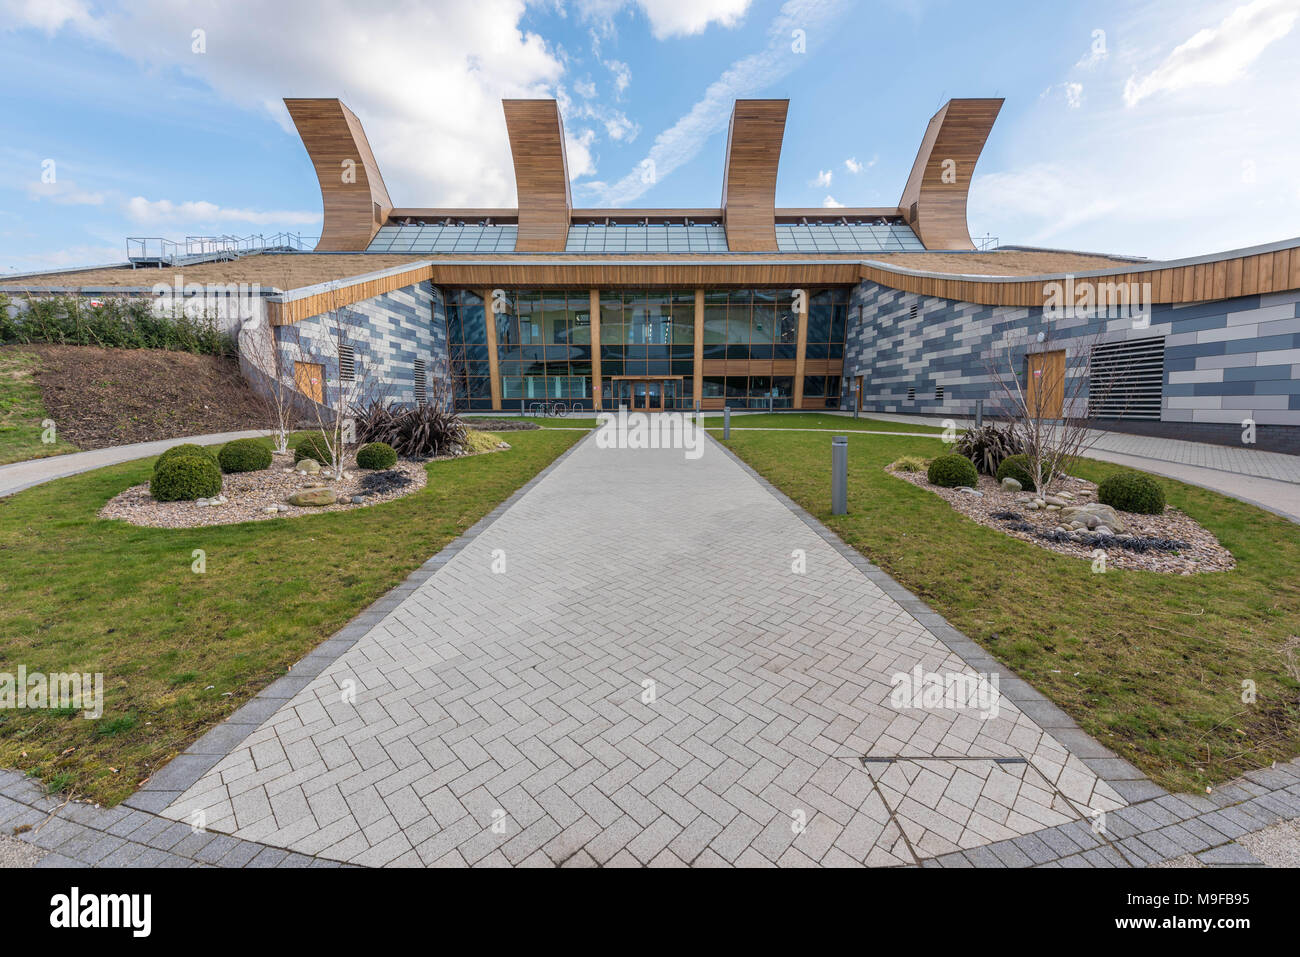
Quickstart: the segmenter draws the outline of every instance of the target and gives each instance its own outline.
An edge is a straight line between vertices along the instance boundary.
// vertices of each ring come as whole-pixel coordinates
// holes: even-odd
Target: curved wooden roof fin
[[[742,99],[735,101],[729,125],[722,200],[722,210],[729,250],[734,251],[776,251],[775,214],[776,180],[789,101],[785,99]]]
[[[364,251],[393,207],[372,151],[357,116],[336,98],[286,98],[284,102],[313,164],[321,190],[324,216],[320,240],[315,250],[324,252]]]
[[[572,206],[562,121],[557,101],[553,99],[506,99],[502,101],[513,158],[518,197],[518,235],[515,251],[563,251],[566,247]]]
[[[976,165],[988,136],[1004,102],[1001,98],[950,99],[930,121],[899,204],[904,219],[927,249],[971,250],[975,248],[969,234],[967,222],[967,197]]]

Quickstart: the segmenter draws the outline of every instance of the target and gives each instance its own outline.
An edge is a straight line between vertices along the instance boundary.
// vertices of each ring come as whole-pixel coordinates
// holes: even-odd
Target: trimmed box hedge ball
[[[356,454],[356,461],[359,468],[371,470],[383,470],[393,467],[397,461],[397,453],[391,446],[383,442],[373,442],[361,447]]]
[[[270,449],[258,439],[247,438],[233,441],[225,445],[218,454],[218,462],[222,471],[227,474],[248,472],[268,469],[272,463],[272,454]]]
[[[1024,454],[1018,454],[1007,457],[997,469],[996,476],[999,483],[1004,479],[1009,477],[1019,482],[1023,491],[1036,491],[1036,485],[1032,476],[1030,458]]]
[[[1148,476],[1129,471],[1117,473],[1106,478],[1098,485],[1098,501],[1120,511],[1143,514],[1162,514],[1166,503],[1163,488]]]
[[[158,501],[178,501],[214,497],[221,493],[222,485],[222,475],[219,467],[211,456],[192,453],[187,455],[177,455],[157,465],[150,486],[150,494]]]
[[[192,443],[184,443],[165,450],[158,458],[155,463],[155,470],[165,462],[180,456],[198,454],[208,458],[216,465],[218,455],[209,448]]]
[[[978,474],[971,460],[957,454],[940,455],[932,461],[927,472],[927,478],[931,484],[943,487],[952,488],[961,486],[974,487],[978,481]]]
[[[294,450],[294,462],[296,463],[306,458],[313,459],[322,465],[333,465],[332,456],[324,437],[317,434],[311,434],[300,440]]]

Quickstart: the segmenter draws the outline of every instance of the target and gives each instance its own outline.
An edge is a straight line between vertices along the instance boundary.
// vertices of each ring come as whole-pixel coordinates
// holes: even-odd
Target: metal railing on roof
[[[133,266],[173,266],[215,261],[227,261],[249,254],[275,252],[304,252],[314,248],[317,238],[294,233],[283,232],[270,235],[256,234],[241,237],[232,235],[210,236],[187,236],[182,242],[161,237],[126,237],[127,257]]]

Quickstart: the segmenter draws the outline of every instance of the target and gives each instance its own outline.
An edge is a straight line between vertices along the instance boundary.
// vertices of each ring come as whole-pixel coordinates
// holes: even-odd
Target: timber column
[[[705,294],[703,289],[695,289],[694,321],[694,357],[693,380],[693,394],[694,404],[703,409],[702,398],[704,323],[704,298]]]
[[[486,338],[490,370],[490,392],[492,409],[498,411],[502,409],[502,399],[501,382],[498,358],[497,329],[494,308],[493,289],[485,289],[480,291],[483,298],[485,315]]]
[[[598,289],[592,288],[590,292],[590,332],[592,356],[592,397],[594,410],[600,411],[602,398],[600,342],[600,295]]]
[[[806,346],[808,326],[808,313],[810,306],[808,289],[796,289],[795,293],[798,300],[802,300],[802,307],[797,313],[797,339],[795,369],[795,376],[792,405],[795,410],[803,409],[803,393],[806,358]],[[800,302],[796,301],[795,305],[799,306]]]

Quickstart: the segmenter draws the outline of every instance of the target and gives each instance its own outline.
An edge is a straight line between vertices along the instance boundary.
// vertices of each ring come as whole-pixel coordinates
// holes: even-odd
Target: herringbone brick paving
[[[603,450],[590,438],[162,812],[186,822],[202,810],[207,828],[306,855],[364,865],[431,866],[679,864],[902,865],[1004,841],[1118,808],[1127,802],[1003,695],[996,717],[964,709],[897,709],[890,704],[891,678],[921,665],[923,672],[971,674],[968,665],[711,442],[697,461],[676,450]]]

